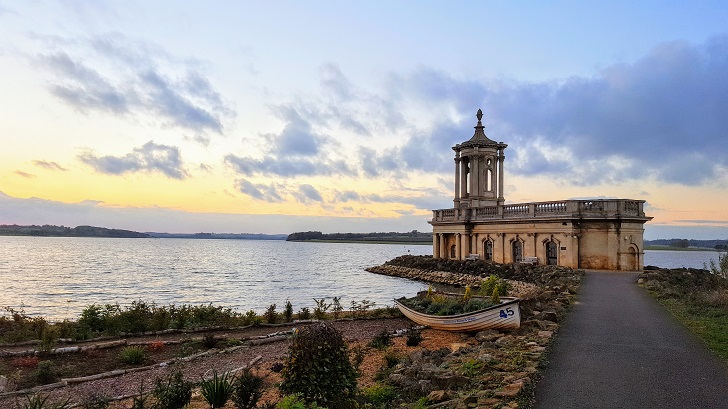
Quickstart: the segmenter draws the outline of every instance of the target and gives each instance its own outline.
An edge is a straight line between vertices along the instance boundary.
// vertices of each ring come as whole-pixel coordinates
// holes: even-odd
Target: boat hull
[[[395,304],[404,315],[411,320],[421,325],[425,325],[431,328],[441,330],[461,332],[465,332],[480,331],[488,329],[505,330],[511,330],[519,328],[521,319],[520,315],[519,298],[502,298],[503,303],[484,309],[465,314],[446,316],[440,316],[425,314],[411,309],[395,300]]]

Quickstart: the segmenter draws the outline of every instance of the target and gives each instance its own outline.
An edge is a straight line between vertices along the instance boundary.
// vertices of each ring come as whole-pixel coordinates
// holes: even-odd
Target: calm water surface
[[[274,302],[281,310],[287,299],[292,302],[296,311],[302,307],[314,307],[313,298],[342,297],[342,305],[347,306],[354,300],[368,299],[380,306],[392,304],[391,300],[427,288],[423,283],[366,273],[363,268],[380,264],[402,254],[432,254],[430,245],[360,244],[332,243],[300,243],[281,241],[173,239],[142,239],[7,237],[0,236],[0,306],[22,307],[28,314],[45,316],[51,319],[76,318],[87,305],[113,303],[127,305],[136,299],[159,304],[212,304],[232,307],[242,312],[251,309],[261,312]],[[704,263],[717,258],[717,252],[646,251],[644,264],[670,268],[679,267],[702,268]]]
[[[281,310],[287,299],[293,303],[295,310],[315,305],[313,298],[342,297],[342,305],[347,306],[354,300],[368,299],[380,306],[392,304],[392,299],[411,294],[426,287],[422,283],[367,273],[363,268],[380,264],[402,254],[431,254],[431,246],[421,245],[347,244],[244,240],[66,238],[29,237],[0,237],[0,306],[23,307],[28,314],[41,315],[54,319],[75,318],[89,304],[119,303],[124,306],[138,299],[159,304],[212,304],[232,307],[240,311],[251,309],[261,312],[269,305],[275,303]]]

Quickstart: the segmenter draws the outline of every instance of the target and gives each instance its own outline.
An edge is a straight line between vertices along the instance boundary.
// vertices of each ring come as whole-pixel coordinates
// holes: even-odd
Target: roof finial
[[[483,114],[481,109],[478,109],[476,116],[478,120],[478,122],[480,122],[482,118]]]

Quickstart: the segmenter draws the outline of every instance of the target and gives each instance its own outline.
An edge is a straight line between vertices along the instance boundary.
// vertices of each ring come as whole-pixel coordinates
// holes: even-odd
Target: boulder
[[[427,398],[428,403],[438,403],[450,399],[450,395],[448,391],[446,390],[435,390],[431,392],[430,392]]]
[[[494,341],[502,336],[502,335],[499,331],[491,329],[487,330],[481,331],[475,335],[475,339],[479,342],[490,342]]]

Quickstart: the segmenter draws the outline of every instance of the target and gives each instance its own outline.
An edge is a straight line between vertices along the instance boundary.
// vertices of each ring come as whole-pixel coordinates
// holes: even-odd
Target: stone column
[[[497,164],[498,162],[497,157],[493,157],[492,160],[490,170],[490,190],[495,198],[497,197],[499,190],[498,192],[497,186],[499,186],[497,181],[498,175],[498,169]]]
[[[455,207],[459,207],[460,195],[460,172],[461,160],[459,156],[459,151],[454,159],[455,163],[455,192],[454,199]]]
[[[504,161],[505,157],[503,153],[503,148],[499,149],[498,162],[498,179],[499,177],[498,186],[498,203],[501,204],[504,202]]]
[[[440,258],[439,255],[439,250],[440,252],[439,245],[439,234],[437,233],[433,233],[433,258],[436,259]]]
[[[462,244],[461,245],[461,249],[460,260],[464,260],[470,252],[469,250],[470,236],[469,234],[462,234],[461,237]]]
[[[447,259],[447,250],[446,246],[445,235],[444,233],[440,233],[439,236],[439,252],[440,250],[439,257],[442,258]]]
[[[455,255],[457,260],[461,260],[462,259],[461,254],[461,234],[456,232],[455,237],[455,242],[456,250]]]
[[[470,158],[466,157],[461,159],[461,167],[460,165],[461,170],[460,183],[461,188],[460,194],[461,192],[461,199],[469,196],[465,196],[468,192],[467,181],[467,175],[469,171],[469,159]]]
[[[479,179],[479,157],[472,155],[470,165],[470,188],[471,196],[480,196]]]

